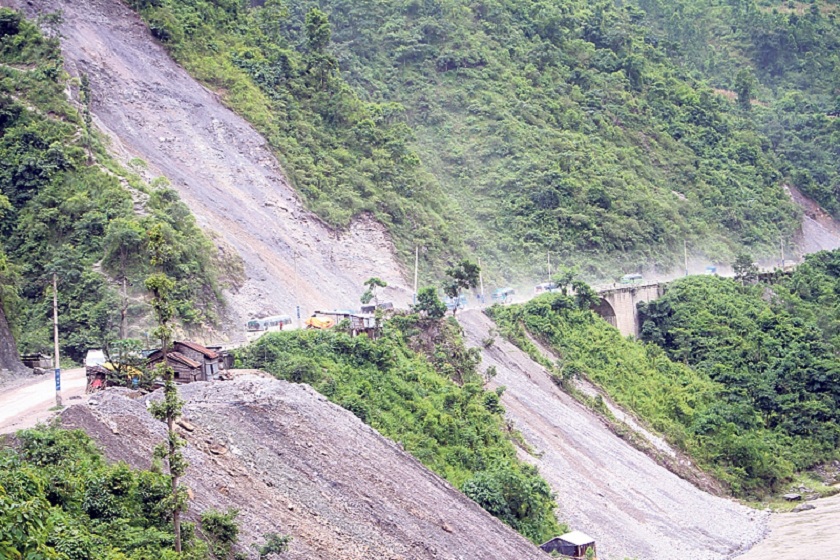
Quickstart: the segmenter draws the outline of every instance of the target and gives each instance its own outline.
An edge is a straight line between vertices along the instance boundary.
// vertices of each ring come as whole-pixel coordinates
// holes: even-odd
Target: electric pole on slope
[[[547,252],[548,257],[547,262],[548,260],[548,276],[547,280],[550,284],[551,282],[551,266],[550,251]]]
[[[483,279],[481,265],[480,257],[477,258],[479,270],[479,276],[480,296],[480,300],[483,306],[485,301],[484,292]]]
[[[419,253],[419,246],[415,246],[415,256],[414,279],[414,289],[413,302],[416,306],[417,303],[418,283],[418,275]]]
[[[685,239],[684,241],[684,270],[685,276],[689,276],[688,270],[687,249],[687,243]]]
[[[58,326],[57,295],[57,278],[55,272],[53,275],[53,315],[54,337],[54,368],[55,378],[56,400],[56,406],[62,406],[61,387],[61,380],[60,358],[59,349]]]

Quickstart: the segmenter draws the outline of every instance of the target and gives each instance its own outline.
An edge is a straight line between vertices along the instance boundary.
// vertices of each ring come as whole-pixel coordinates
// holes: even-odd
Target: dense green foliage
[[[239,0],[136,1],[153,32],[195,76],[222,91],[228,103],[251,120],[268,138],[311,207],[338,226],[359,212],[370,210],[393,230],[404,258],[416,243],[429,249],[423,256],[441,273],[439,261],[473,248],[483,254],[489,275],[513,277],[530,273],[549,251],[585,265],[586,272],[615,274],[615,263],[642,265],[669,263],[686,238],[694,251],[727,258],[744,245],[759,252],[794,234],[797,212],[781,189],[782,179],[810,176],[823,188],[825,175],[803,158],[802,142],[821,142],[824,154],[837,143],[802,130],[786,132],[751,114],[749,101],[759,87],[752,75],[716,68],[711,78],[729,75],[725,84],[740,91],[740,104],[713,90],[721,80],[706,79],[694,58],[684,56],[670,30],[679,23],[693,30],[691,22],[666,20],[668,9],[645,0],[642,5],[534,0],[432,0],[283,2],[270,0],[254,10]],[[691,48],[716,54],[711,44],[721,36],[710,32],[692,38]],[[830,37],[818,44],[828,47],[836,33],[833,20],[822,18],[818,31]],[[728,10],[706,10],[719,16],[713,29],[729,26]],[[803,82],[820,71],[803,63],[798,74]],[[445,223],[457,215],[457,229]],[[821,156],[823,168],[834,161]],[[830,63],[832,54],[818,56]]]
[[[837,4],[833,1],[817,0],[807,2],[770,0],[734,2],[720,2],[716,0],[640,0],[640,5],[647,11],[658,38],[667,44],[669,54],[691,68],[703,73],[714,85],[738,91],[745,86],[758,101],[752,107],[753,117],[773,153],[778,156],[779,169],[791,183],[816,199],[836,216],[840,216],[840,169],[837,164],[840,129],[836,118],[840,112],[837,93],[840,82],[840,33]]]
[[[167,560],[208,558],[207,545],[189,537],[183,554],[172,552],[173,541],[170,516],[167,510],[167,498],[170,492],[168,477],[151,472],[133,470],[123,463],[108,465],[89,437],[82,432],[40,428],[19,432],[17,446],[0,450],[0,557],[12,560],[25,559],[78,560],[86,559],[121,560]]]
[[[142,11],[154,35],[165,43],[175,58],[196,77],[223,93],[227,103],[248,118],[275,149],[287,174],[312,209],[334,226],[346,226],[352,217],[367,211],[392,228],[405,257],[415,241],[420,242],[436,260],[452,251],[446,201],[433,178],[424,170],[410,144],[412,133],[401,117],[405,109],[394,103],[373,103],[362,98],[340,77],[338,61],[330,47],[330,25],[325,14],[315,9],[292,24],[287,7],[271,0],[261,9],[252,12],[241,0],[154,0],[135,0],[131,3]]]
[[[547,343],[560,357],[553,367],[559,379],[582,375],[600,385],[619,404],[635,412],[729,486],[737,496],[757,496],[778,489],[796,471],[833,456],[838,432],[835,417],[838,367],[812,325],[763,300],[760,292],[743,291],[734,281],[710,277],[690,277],[672,284],[666,296],[646,307],[645,338],[664,344],[665,349],[622,338],[616,329],[566,296],[549,293],[521,306],[494,307],[489,311],[503,334],[543,361],[526,332]]]
[[[334,402],[344,407],[388,437],[403,444],[405,449],[434,471],[462,490],[487,510],[533,541],[542,542],[556,535],[559,528],[554,513],[555,504],[548,486],[534,468],[519,462],[506,430],[498,393],[483,391],[481,378],[476,371],[477,354],[464,348],[456,322],[421,319],[410,315],[389,320],[376,341],[364,336],[353,337],[337,331],[302,331],[267,334],[238,354],[237,359],[244,367],[261,368],[283,379],[308,383]]]
[[[751,434],[765,434],[753,447],[754,452],[775,455],[798,470],[835,456],[840,439],[840,362],[838,358],[833,317],[821,313],[822,304],[837,309],[838,254],[823,253],[812,258],[789,279],[783,278],[774,284],[742,287],[730,280],[713,277],[692,277],[671,284],[664,297],[643,307],[643,338],[661,345],[673,359],[690,364],[696,371],[725,387],[710,414],[697,425],[697,431],[708,438],[747,437]]]
[[[211,264],[212,247],[197,227],[189,211],[163,179],[148,187],[114,163],[93,138],[91,153],[87,150],[91,136],[86,121],[66,99],[64,89],[68,85],[56,39],[44,37],[33,24],[10,10],[0,8],[0,255],[14,266],[16,274],[4,276],[3,303],[20,338],[21,351],[49,351],[51,336],[51,274],[58,274],[60,327],[64,353],[78,361],[90,347],[101,347],[103,337],[116,330],[120,300],[112,280],[138,286],[148,267],[146,231],[154,225],[161,228],[172,249],[166,272],[178,281],[173,297],[180,317],[187,324],[214,320],[218,296]],[[135,214],[132,192],[145,201],[142,215]],[[128,190],[121,182],[131,183]]]

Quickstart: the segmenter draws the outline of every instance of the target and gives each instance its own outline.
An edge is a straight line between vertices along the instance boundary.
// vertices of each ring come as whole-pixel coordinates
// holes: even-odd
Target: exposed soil
[[[521,458],[536,465],[557,494],[561,520],[595,538],[600,559],[619,560],[629,557],[645,560],[662,560],[668,558],[707,560],[731,558],[749,548],[765,534],[769,515],[705,492],[671,472],[615,434],[601,419],[558,388],[546,370],[509,342],[498,337],[490,348],[484,348],[482,342],[496,325],[480,311],[468,311],[458,315],[469,346],[482,348],[482,368],[493,366],[498,370],[491,385],[506,387],[502,400],[513,427],[520,431],[533,453],[520,452]]]
[[[840,223],[814,201],[803,194],[794,186],[786,185],[785,189],[792,199],[803,211],[803,219],[800,232],[795,239],[797,255],[800,259],[806,254],[824,250],[832,250],[840,247]]]
[[[427,469],[391,441],[305,385],[246,375],[227,382],[195,383],[180,388],[191,430],[182,430],[188,442],[184,453],[190,464],[184,481],[191,491],[190,519],[208,508],[238,508],[243,552],[269,532],[292,535],[293,541],[284,559],[374,560],[477,559],[544,560],[542,552]],[[149,467],[153,446],[165,439],[165,425],[151,418],[145,407],[150,398],[160,398],[160,393],[134,399],[128,390],[111,389],[90,398],[90,403],[71,407],[62,414],[63,425],[85,429],[104,449],[110,461],[122,460],[136,467]]]
[[[118,0],[0,0],[0,5],[10,5],[27,13],[63,11],[62,46],[66,68],[73,75],[88,73],[93,96],[92,111],[96,126],[110,138],[112,152],[125,163],[136,157],[147,162],[150,176],[166,176],[192,211],[203,228],[216,234],[221,246],[230,245],[243,260],[247,280],[242,288],[228,295],[233,318],[227,334],[240,339],[249,316],[295,313],[295,305],[301,305],[303,318],[319,307],[353,307],[363,291],[362,281],[376,275],[395,287],[385,290],[384,297],[402,304],[410,298],[392,243],[383,227],[371,218],[359,218],[345,231],[335,231],[304,208],[263,139],[248,123],[221,104],[220,97],[195,81],[155,42],[139,17]]]

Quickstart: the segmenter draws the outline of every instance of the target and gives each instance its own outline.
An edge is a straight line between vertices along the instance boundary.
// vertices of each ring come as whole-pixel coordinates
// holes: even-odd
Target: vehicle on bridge
[[[624,285],[632,285],[641,284],[643,280],[642,274],[634,273],[632,274],[626,274],[622,276],[619,282]]]
[[[512,297],[515,293],[515,289],[508,287],[499,288],[494,291],[492,295],[492,301],[500,303],[507,303],[511,301]]]

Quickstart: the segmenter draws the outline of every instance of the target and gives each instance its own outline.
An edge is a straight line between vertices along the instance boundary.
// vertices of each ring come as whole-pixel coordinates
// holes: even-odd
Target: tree
[[[80,99],[82,103],[82,113],[84,128],[84,143],[86,148],[88,159],[88,165],[93,165],[92,136],[92,119],[91,112],[92,96],[89,78],[87,73],[82,73],[80,80]]]
[[[175,282],[162,271],[167,263],[172,257],[173,251],[166,239],[161,225],[157,224],[148,232],[149,240],[150,264],[157,270],[146,279],[146,286],[153,296],[151,304],[158,326],[155,330],[155,336],[160,339],[163,359],[157,368],[157,372],[164,380],[164,399],[152,403],[150,411],[154,418],[166,422],[168,431],[168,442],[155,447],[155,457],[159,459],[167,459],[171,484],[171,492],[169,508],[172,514],[175,543],[175,551],[180,553],[182,548],[180,520],[181,512],[186,508],[186,496],[179,484],[179,480],[184,473],[188,465],[179,449],[186,444],[174,429],[174,425],[182,410],[183,402],[178,396],[178,392],[174,380],[174,373],[166,360],[172,339],[173,330],[170,324],[174,317],[174,306],[169,298],[175,287]]]
[[[108,224],[104,241],[105,247],[105,253],[102,263],[107,270],[117,273],[117,278],[122,282],[122,301],[120,307],[120,318],[119,337],[122,339],[126,337],[126,322],[129,304],[128,291],[128,277],[131,270],[139,267],[141,250],[143,246],[143,231],[135,221],[125,218],[116,218]]]
[[[735,261],[732,266],[734,271],[736,280],[739,280],[743,285],[754,282],[757,277],[758,272],[758,268],[755,264],[751,255],[741,252],[743,253],[738,254]]]
[[[563,295],[568,295],[568,291],[576,275],[576,270],[571,268],[561,267],[552,279],[553,282]]]
[[[753,96],[753,92],[755,85],[755,79],[749,70],[745,69],[741,69],[736,76],[735,86],[738,97],[738,103],[741,108],[746,111],[751,111],[751,99]]]
[[[305,23],[307,42],[310,50],[317,53],[323,52],[328,45],[331,39],[331,29],[327,14],[317,8],[313,8],[306,14]]]
[[[384,281],[377,277],[371,277],[363,283],[367,288],[367,289],[360,299],[362,304],[368,304],[372,300],[376,306],[378,304],[378,298],[376,292],[377,288],[382,288],[387,287],[387,282]]]
[[[480,268],[477,264],[465,259],[455,266],[447,269],[446,274],[448,278],[443,287],[445,295],[455,300],[455,305],[453,309],[453,315],[456,313],[460,303],[460,298],[462,290],[475,288],[479,281]]]
[[[439,298],[437,291],[434,287],[426,287],[419,290],[417,297],[417,302],[412,307],[413,311],[423,314],[432,319],[441,319],[445,314],[446,310],[446,306]]]
[[[578,309],[585,310],[597,305],[600,301],[600,297],[594,289],[584,282],[579,280],[571,282],[575,295],[575,301]]]

